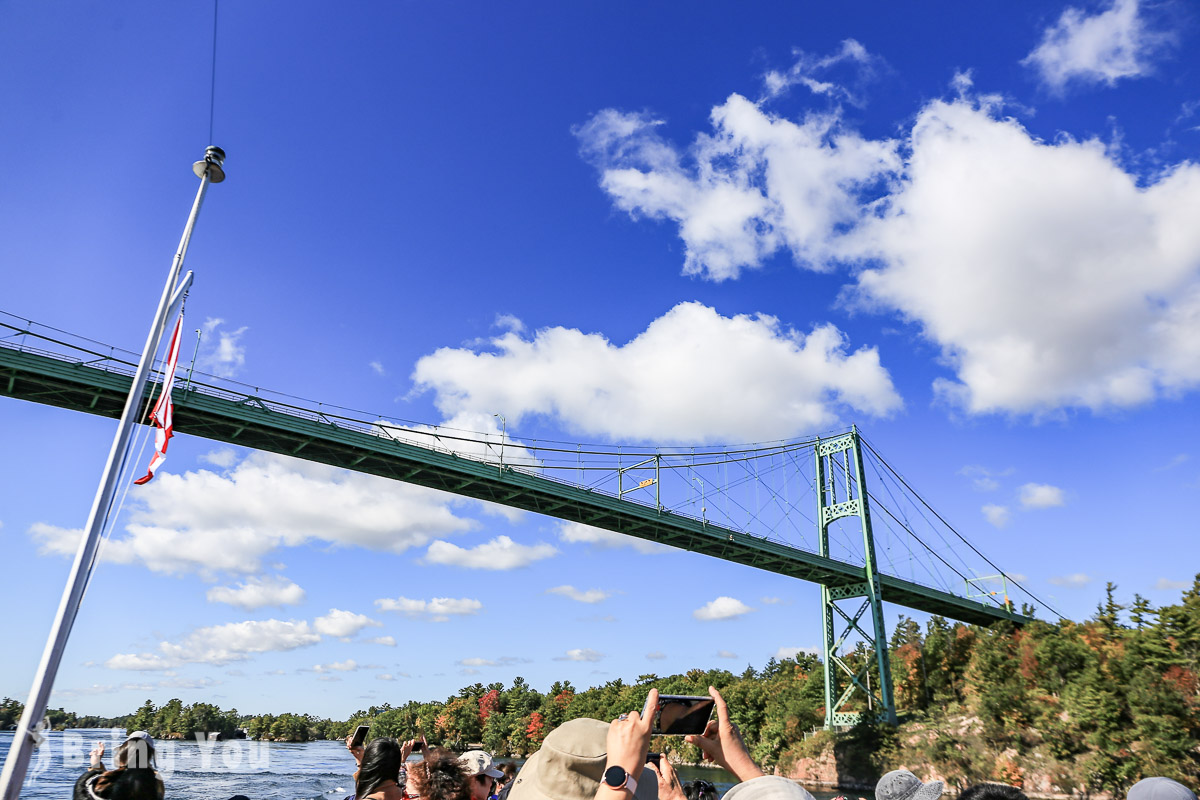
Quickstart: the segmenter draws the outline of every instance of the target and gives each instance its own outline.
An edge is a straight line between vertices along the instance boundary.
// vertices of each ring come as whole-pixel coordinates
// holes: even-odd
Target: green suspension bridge
[[[1045,606],[966,540],[909,486],[856,428],[813,438],[728,446],[666,447],[591,445],[513,438],[394,420],[280,395],[205,374],[193,381],[190,373],[173,390],[175,431],[380,476],[615,532],[816,583],[821,587],[827,727],[851,725],[865,713],[896,723],[883,602],[984,626],[1004,619],[1020,626],[1032,618],[1014,610],[1013,592]],[[0,312],[0,395],[113,418],[120,417],[138,356]],[[874,654],[852,667],[842,649],[856,633]],[[150,383],[145,403],[159,385]]]

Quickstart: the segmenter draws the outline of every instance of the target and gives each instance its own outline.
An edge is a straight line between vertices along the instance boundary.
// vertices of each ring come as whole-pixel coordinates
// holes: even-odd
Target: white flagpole
[[[201,181],[151,327],[90,512],[84,536],[80,544],[40,663],[0,777],[0,799],[18,800],[33,752],[43,739],[37,728],[45,713],[53,684],[96,559],[104,524],[116,492],[118,475],[136,422],[148,377],[163,334],[169,307],[178,287],[179,277],[190,240],[208,185],[224,181],[223,162],[226,154],[218,147],[208,146],[204,160],[194,163],[193,170]]]

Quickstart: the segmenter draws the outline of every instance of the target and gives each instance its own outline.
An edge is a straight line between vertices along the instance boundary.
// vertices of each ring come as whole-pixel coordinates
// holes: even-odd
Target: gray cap
[[[875,800],[937,800],[943,792],[944,784],[940,781],[932,781],[924,783],[908,770],[894,770],[884,775],[877,784],[875,790]]]
[[[1197,800],[1197,795],[1181,783],[1164,777],[1150,777],[1142,780],[1135,784],[1128,792],[1128,800]]]
[[[126,738],[126,741],[137,739],[144,741],[152,747],[154,746],[154,740],[147,731],[139,730],[128,734]]]
[[[795,781],[780,776],[770,775],[763,775],[735,785],[724,796],[724,800],[814,800],[813,796]]]

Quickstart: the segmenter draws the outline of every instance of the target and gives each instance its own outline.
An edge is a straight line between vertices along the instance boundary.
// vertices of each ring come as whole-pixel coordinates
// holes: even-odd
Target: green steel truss
[[[879,720],[895,724],[897,720],[883,612],[883,577],[877,569],[868,498],[865,489],[860,439],[856,428],[843,436],[819,441],[815,447],[819,549],[822,556],[831,557],[829,527],[841,518],[857,518],[863,539],[865,564],[861,572],[862,580],[852,584],[821,584],[821,599],[825,685],[826,728],[854,725],[863,713],[839,711],[859,693],[866,698],[869,711]],[[858,670],[850,668],[839,654],[842,645],[852,632],[857,632],[873,650],[878,678],[876,687],[871,687],[869,680],[871,663],[867,659]],[[851,616],[837,603],[852,599],[858,608]],[[871,633],[860,626],[860,620],[869,611]],[[838,694],[843,672],[848,680],[845,690]],[[839,623],[845,626],[838,635]]]
[[[866,691],[862,673],[850,675],[847,690],[839,697],[832,696],[838,683],[833,667],[849,671],[836,652],[846,635],[834,639],[834,624],[839,618],[877,646],[880,682],[872,705],[887,719],[895,720],[886,650],[881,600],[968,623],[987,625],[1002,619],[1021,625],[1031,620],[1005,607],[962,597],[877,571],[865,494],[861,494],[863,464],[856,431],[817,443],[821,551],[816,553],[628,498],[559,481],[546,476],[415,445],[357,428],[320,412],[206,385],[175,388],[175,430],[204,438],[297,457],[589,525],[820,584],[825,635],[828,724],[843,724],[852,718],[838,711],[856,690]],[[58,354],[0,345],[0,395],[113,418],[119,417],[131,380],[117,361],[100,354],[88,362]],[[858,516],[867,550],[866,566],[833,557],[829,551],[829,524],[845,516]],[[846,614],[836,603],[862,597],[865,603],[856,614]],[[838,470],[855,478],[844,481],[841,496],[830,464],[840,458]],[[858,621],[869,610],[875,636],[869,636]]]

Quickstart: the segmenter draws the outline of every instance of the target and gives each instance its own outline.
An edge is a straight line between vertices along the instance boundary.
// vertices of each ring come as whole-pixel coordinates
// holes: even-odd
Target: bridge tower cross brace
[[[858,517],[864,542],[865,563],[862,582],[821,586],[821,600],[825,681],[825,729],[853,725],[861,719],[862,713],[839,711],[857,694],[861,693],[876,720],[893,724],[897,722],[888,646],[867,494],[865,490],[863,462],[860,437],[855,426],[848,434],[816,442],[815,450],[816,468],[817,523],[820,555],[830,557],[829,526],[837,520],[847,517]],[[856,630],[873,650],[879,678],[877,686],[872,687],[869,680],[870,660],[857,671],[850,668],[837,653],[847,637]],[[863,599],[855,614],[849,614],[839,606],[839,601]],[[858,623],[868,611],[872,622],[872,634]],[[845,690],[838,694],[842,672],[848,680]],[[837,632],[839,621],[845,625],[841,633]]]

